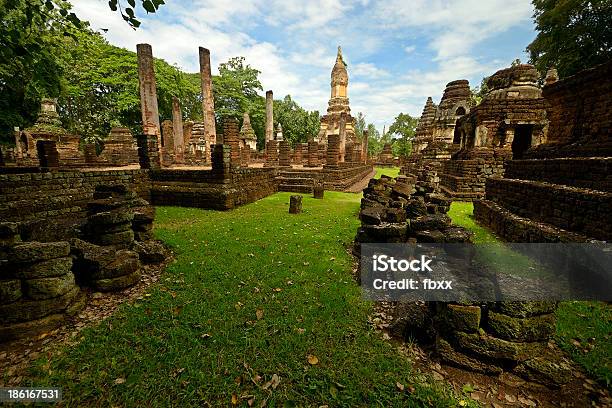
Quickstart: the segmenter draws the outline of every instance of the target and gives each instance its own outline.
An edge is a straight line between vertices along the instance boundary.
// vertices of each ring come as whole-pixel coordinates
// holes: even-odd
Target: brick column
[[[223,144],[223,140],[217,136],[216,131],[214,101],[212,87],[212,81],[210,55],[210,50],[199,46],[199,57],[202,93],[203,99],[202,97],[203,118],[205,129],[205,136],[207,141],[215,141],[216,144]]]
[[[347,154],[346,145],[346,126],[347,116],[344,112],[340,114],[339,127],[339,133],[338,137],[339,139],[338,144],[339,158],[339,162],[345,162],[346,152]]]
[[[326,162],[327,148],[325,144],[320,143],[319,145],[318,143],[318,164],[320,165],[324,165]]]
[[[279,165],[278,156],[278,141],[274,140],[269,140],[266,145],[266,157],[264,167],[275,167]]]
[[[284,167],[290,167],[291,165],[290,149],[290,145],[288,141],[284,140],[279,142],[279,166]]]
[[[137,44],[138,70],[142,120],[143,134],[154,135],[160,139],[161,135],[156,88],[156,82],[154,68],[154,63],[151,46],[148,44]],[[158,141],[158,146],[162,146],[159,140]]]
[[[314,141],[310,141],[309,143],[308,141],[308,159],[307,166],[310,167],[316,167],[320,164],[319,163],[318,157],[319,151],[318,143]]]
[[[239,138],[239,128],[237,120],[233,118],[229,118],[224,120],[223,126],[224,132],[223,130],[224,145],[229,146],[230,148],[230,162],[232,167],[240,167],[241,161],[240,155]]]
[[[273,118],[273,92],[270,90],[266,92],[266,112],[265,135],[265,141],[267,146],[267,142],[274,139]]]
[[[328,136],[326,163],[325,166],[328,167],[337,167],[340,159],[340,136],[338,135],[332,134]]]
[[[173,97],[173,146],[175,157],[175,163],[184,163],[184,142],[183,123],[180,102],[177,97]]]
[[[157,169],[161,168],[161,159],[159,151],[157,135],[148,135],[139,135],[137,139],[139,162],[141,169]]]
[[[362,162],[367,164],[368,154],[368,141],[369,135],[367,130],[364,130],[363,134],[362,153]]]
[[[230,147],[226,145],[213,145],[212,158],[212,170],[214,174],[221,178],[230,178],[231,168]]]

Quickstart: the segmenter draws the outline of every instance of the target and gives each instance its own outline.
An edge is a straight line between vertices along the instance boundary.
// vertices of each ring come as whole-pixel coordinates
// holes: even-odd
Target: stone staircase
[[[509,161],[504,178],[489,178],[486,183],[486,198],[475,202],[474,213],[475,218],[491,228],[497,233],[511,242],[583,242],[590,238],[607,241],[612,234],[612,216],[610,210],[612,199],[611,179],[609,169],[612,164],[612,158],[593,158],[545,159]]]
[[[276,179],[279,186],[278,191],[289,192],[308,194],[312,194],[315,180],[318,178],[317,172],[305,171],[300,171],[282,170]]]

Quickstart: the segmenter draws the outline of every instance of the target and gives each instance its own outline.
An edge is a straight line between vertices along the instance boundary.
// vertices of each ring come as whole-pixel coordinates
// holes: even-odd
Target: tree
[[[561,77],[569,76],[579,71],[607,61],[612,58],[612,3],[608,0],[569,0],[565,1],[551,0],[532,0],[535,9],[534,18],[538,34],[532,43],[528,45],[527,50],[530,55],[530,61],[543,75],[550,67],[556,67]]]
[[[141,111],[139,90],[137,57],[136,53],[109,44],[100,34],[87,30],[76,34],[77,42],[58,55],[57,59],[64,73],[66,83],[60,95],[58,106],[60,117],[68,130],[81,136],[92,143],[102,141],[108,134],[112,126],[127,126],[134,134],[141,133]],[[201,118],[200,84],[191,76],[182,72],[177,68],[160,59],[154,59],[160,120],[172,119],[172,98],[176,95],[181,101],[183,116],[192,119]]]
[[[364,131],[366,128],[366,123],[365,116],[362,112],[358,112],[356,119],[355,117],[355,122],[354,127],[355,133],[359,139],[360,140],[362,140]]]
[[[418,120],[408,114],[400,113],[396,117],[389,129],[388,134],[398,136],[393,142],[393,150],[394,156],[402,156],[407,157],[410,155],[412,148],[412,141],[414,137]]]
[[[383,148],[383,144],[381,141],[381,137],[380,133],[376,128],[374,124],[370,123],[367,127],[368,135],[368,156],[372,156],[376,155],[381,152]]]
[[[283,100],[274,100],[274,122],[281,124],[283,131],[283,137],[287,140],[294,146],[298,143],[306,142],[313,137],[317,135],[320,128],[320,116],[318,111],[308,111],[301,107],[292,99],[290,95],[286,95]]]
[[[36,118],[42,97],[59,97],[63,84],[63,74],[62,67],[57,61],[57,57],[63,50],[63,44],[69,47],[69,37],[62,43],[63,34],[74,32],[66,17],[55,10],[45,10],[41,0],[7,0],[0,3],[0,13],[2,20],[0,27],[0,133],[5,141],[10,140],[9,134],[13,127],[22,127],[32,124]]]

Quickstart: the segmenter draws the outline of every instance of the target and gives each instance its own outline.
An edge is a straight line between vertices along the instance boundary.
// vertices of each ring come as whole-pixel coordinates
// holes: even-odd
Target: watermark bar
[[[0,402],[13,402],[17,403],[30,402],[59,402],[62,398],[62,390],[59,388],[30,388],[18,387],[10,388],[2,387],[0,390]]]
[[[439,301],[466,302],[515,301],[612,300],[612,244],[602,243],[553,243],[441,244],[365,244],[361,245],[360,279],[363,295],[367,300],[384,301]]]

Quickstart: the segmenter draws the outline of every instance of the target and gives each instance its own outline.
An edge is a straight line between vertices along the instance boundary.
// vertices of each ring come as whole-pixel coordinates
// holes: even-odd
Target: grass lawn
[[[575,361],[582,365],[588,373],[602,384],[608,387],[612,386],[612,310],[609,304],[599,302],[572,301],[574,302],[561,302],[557,311],[557,328],[556,339],[561,348],[567,351]],[[474,232],[474,243],[487,243],[485,244],[500,242],[500,239],[483,227],[477,224],[472,217],[473,204],[468,202],[453,202],[448,214],[452,219],[454,223]],[[521,264],[521,259],[517,259],[517,264]],[[508,258],[506,253],[504,259]]]
[[[124,304],[114,316],[94,327],[84,330],[79,344],[38,360],[31,384],[63,387],[65,405],[128,406],[246,406],[252,397],[254,407],[267,400],[267,406],[422,406],[455,406],[459,403],[445,386],[411,370],[410,364],[366,322],[372,306],[361,299],[360,290],[351,276],[351,258],[346,249],[352,242],[359,223],[357,215],[361,195],[327,192],[323,201],[304,196],[304,214],[288,215],[289,193],[279,193],[230,212],[221,212],[169,207],[158,208],[155,234],[174,248],[177,258],[143,299],[133,304]]]
[[[398,176],[399,174],[400,168],[398,167],[375,167],[376,173],[377,174],[373,177],[379,179],[382,175],[385,175],[394,178]]]

